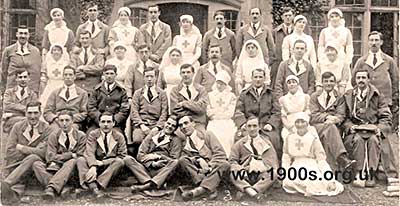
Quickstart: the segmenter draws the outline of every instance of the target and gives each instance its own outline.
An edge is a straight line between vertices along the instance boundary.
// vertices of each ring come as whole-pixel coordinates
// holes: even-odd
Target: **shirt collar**
[[[254,24],[255,23],[251,23],[251,26],[254,27],[254,26],[258,29],[260,25],[260,21],[256,23]]]
[[[298,61],[299,65],[303,64],[303,59],[299,60],[300,61],[296,60],[296,59],[293,55],[292,60],[293,60],[293,64],[297,64]]]
[[[155,27],[158,27],[160,20],[158,20],[154,23],[151,21],[149,21],[150,25],[153,26],[153,23]]]
[[[77,85],[73,84],[69,86],[68,86],[64,84],[64,88],[67,89],[65,88],[74,89],[77,87],[75,86]]]
[[[24,89],[25,89],[25,92],[27,88],[26,87],[22,87],[18,85],[17,86],[17,91],[20,92]]]
[[[114,88],[116,83],[114,81],[113,83],[109,85],[105,80],[104,83],[104,84],[107,90],[108,89],[110,85],[112,89],[113,88]]]

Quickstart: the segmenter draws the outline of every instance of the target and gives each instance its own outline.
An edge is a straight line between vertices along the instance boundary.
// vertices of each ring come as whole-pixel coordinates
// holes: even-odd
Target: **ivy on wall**
[[[323,6],[328,5],[328,0],[273,0],[272,4],[273,8],[272,12],[271,12],[273,16],[273,22],[274,26],[278,25],[284,21],[281,19],[282,11],[284,7],[290,7],[294,9],[295,11],[295,15],[302,14],[306,14],[317,20],[323,16],[322,7]]]
[[[98,4],[98,10],[99,14],[98,19],[102,21],[103,22],[107,23],[109,18],[111,17],[114,1],[115,0],[78,0],[79,3],[80,15],[81,22],[84,22],[88,20],[87,12],[86,7],[87,9],[88,4],[95,3],[97,6]]]

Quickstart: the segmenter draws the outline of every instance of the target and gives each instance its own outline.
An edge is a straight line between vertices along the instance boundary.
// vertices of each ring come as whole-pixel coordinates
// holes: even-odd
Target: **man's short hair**
[[[115,72],[116,74],[117,72],[117,67],[115,65],[109,64],[107,65],[105,65],[103,69],[103,72],[105,72],[109,70],[111,70]]]
[[[260,13],[261,16],[262,12],[260,8],[256,7],[253,7],[249,9],[249,15],[251,15],[251,11],[254,9],[258,9]]]
[[[213,18],[214,20],[216,16],[220,15],[224,16],[225,19],[225,13],[223,11],[219,10],[215,12],[213,16]]]
[[[42,106],[41,102],[37,101],[30,101],[32,102],[28,102],[26,106],[26,111],[27,111],[29,107],[38,107],[40,112],[41,110],[41,104]]]
[[[67,115],[71,117],[72,118],[73,118],[73,114],[74,114],[72,110],[70,109],[65,109],[61,110],[58,114],[58,117],[62,115]]]
[[[293,8],[289,7],[283,7],[282,12],[282,14],[289,12],[292,12],[294,14],[295,13]]]
[[[68,65],[64,67],[63,70],[63,75],[65,72],[65,70],[69,69],[73,71],[74,75],[76,75],[76,69],[73,67],[69,65]]]
[[[259,125],[260,121],[259,123],[259,118],[258,117],[254,115],[250,115],[247,119],[246,121],[246,125],[250,120],[252,120],[256,119]]]
[[[367,69],[358,69],[360,70],[356,70],[354,74],[354,79],[356,77],[357,73],[364,72],[368,73],[367,74],[368,80],[370,77],[370,71]]]
[[[336,77],[332,72],[328,71],[326,72],[324,72],[321,76],[322,81],[325,79],[330,79],[328,78],[334,77],[334,81],[336,81]]]
[[[143,71],[143,75],[144,77],[146,72],[154,71],[156,78],[158,75],[158,71],[155,67],[149,66],[150,67],[145,67]]]
[[[159,12],[160,10],[159,6],[155,4],[152,4],[147,7],[148,9],[156,7],[158,10]]]
[[[176,115],[172,115],[168,117],[167,120],[170,119],[172,119],[174,121],[175,125],[175,130],[178,126],[178,117]]]
[[[183,115],[185,116],[180,117],[178,121],[180,121],[182,118],[187,117],[189,117],[187,118],[191,121],[189,122],[193,122],[194,121],[192,116],[188,115]]]
[[[145,44],[141,44],[140,46],[139,44],[137,51],[147,48],[148,49],[150,49],[149,45]]]
[[[252,77],[254,74],[254,72],[263,72],[263,76],[265,77],[266,75],[266,71],[265,70],[260,68],[257,68],[253,70],[252,73]]]
[[[28,29],[29,32],[29,28],[25,25],[19,25],[17,29],[17,31],[20,29]]]
[[[209,50],[212,48],[218,47],[221,53],[222,51],[222,47],[218,44],[212,44],[209,46]]]
[[[368,36],[369,37],[372,35],[378,35],[381,41],[382,39],[383,41],[383,34],[381,32],[375,31],[373,31],[369,33]]]
[[[307,48],[307,45],[305,41],[301,39],[298,39],[294,42],[293,47],[294,48],[296,44],[301,43],[305,44],[305,48]]]
[[[81,30],[79,33],[79,38],[82,34],[83,35],[89,34],[90,39],[91,37],[91,32],[90,32],[87,30]]]
[[[115,122],[115,121],[113,113],[109,112],[110,111],[106,111],[104,112],[99,115],[99,119],[98,119],[100,123],[101,118],[104,116],[111,116],[112,117],[112,121]]]
[[[182,65],[181,64],[180,71],[182,71],[183,69],[190,68],[191,68],[191,71],[194,72],[195,71],[193,65],[187,63]]]
[[[98,5],[94,2],[89,1],[86,6],[86,10],[87,10],[92,7],[97,6],[98,8]]]
[[[25,72],[27,72],[29,77],[30,74],[29,71],[25,68],[20,68],[16,70],[15,75],[16,77],[21,74]]]

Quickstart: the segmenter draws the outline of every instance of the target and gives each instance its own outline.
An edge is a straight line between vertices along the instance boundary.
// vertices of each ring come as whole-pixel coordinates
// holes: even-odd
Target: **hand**
[[[317,86],[316,88],[316,92],[318,95],[322,94],[323,90],[324,89],[320,86]]]
[[[378,136],[382,135],[381,134],[381,132],[380,128],[377,127],[375,130],[375,134]]]
[[[141,124],[140,127],[142,131],[143,131],[145,135],[148,135],[150,131],[150,128],[143,124]]]
[[[99,166],[103,166],[103,161],[96,160],[96,165]]]
[[[114,162],[114,158],[109,158],[111,159],[106,159],[102,161],[101,161],[103,165],[109,165],[113,163]]]
[[[145,160],[148,161],[156,161],[161,159],[161,155],[156,154],[152,153],[145,155]]]
[[[149,134],[154,135],[158,133],[159,131],[158,127],[154,127],[153,130],[152,128]]]
[[[273,128],[272,127],[270,124],[267,124],[262,128],[267,131],[272,131]]]
[[[77,158],[77,154],[76,153],[72,153],[72,158],[76,159]]]
[[[354,134],[355,133],[355,129],[356,125],[352,125],[354,126],[351,126],[350,131],[351,134]]]
[[[97,168],[94,166],[92,166],[88,171],[85,176],[86,181],[88,182],[92,182],[96,180],[97,176]]]
[[[132,102],[132,98],[128,98],[128,103],[131,104]]]
[[[206,160],[202,158],[198,158],[197,161],[200,166],[200,167],[204,169],[205,168],[209,168],[209,166]]]
[[[206,174],[212,171],[213,170],[209,167],[205,168],[203,168],[198,170],[198,173],[202,174]]]
[[[149,58],[154,61],[157,62],[161,61],[160,60],[160,57],[159,56],[155,54],[151,54]]]
[[[105,54],[105,50],[103,48],[99,48],[98,50],[97,48],[97,53],[99,54],[103,54],[104,55]]]
[[[23,145],[19,144],[16,145],[16,150],[21,151],[23,151],[24,147]]]

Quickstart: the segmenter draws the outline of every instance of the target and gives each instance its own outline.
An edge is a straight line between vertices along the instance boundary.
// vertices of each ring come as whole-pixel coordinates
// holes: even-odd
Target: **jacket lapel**
[[[110,154],[113,150],[114,148],[117,144],[117,142],[114,138],[113,134],[112,132],[111,137],[109,142],[109,146],[108,149],[109,147],[108,154],[106,155],[110,155]]]

